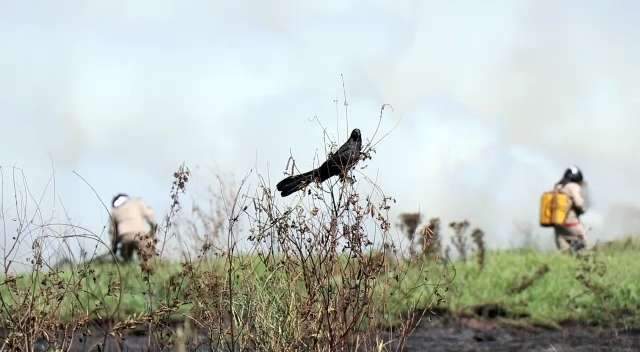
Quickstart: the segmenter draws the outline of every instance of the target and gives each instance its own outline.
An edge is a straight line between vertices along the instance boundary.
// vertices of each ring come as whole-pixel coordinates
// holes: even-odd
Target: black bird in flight
[[[357,163],[361,155],[362,141],[361,134],[359,129],[354,129],[351,134],[349,139],[334,153],[330,154],[325,162],[318,168],[302,174],[288,177],[279,182],[276,186],[282,197],[285,197],[295,192],[304,188],[314,181],[321,183],[333,176],[340,176],[341,180],[346,176],[347,172]]]

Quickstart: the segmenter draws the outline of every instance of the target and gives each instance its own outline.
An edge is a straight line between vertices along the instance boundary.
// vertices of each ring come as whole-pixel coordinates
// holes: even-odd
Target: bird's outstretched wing
[[[302,174],[287,177],[278,183],[276,187],[281,192],[281,196],[285,197],[295,192],[304,188],[311,183],[315,181],[321,183],[333,176],[343,176],[359,161],[362,145],[362,141],[359,129],[354,129],[351,134],[350,138],[334,153],[330,154],[325,162],[318,168]]]

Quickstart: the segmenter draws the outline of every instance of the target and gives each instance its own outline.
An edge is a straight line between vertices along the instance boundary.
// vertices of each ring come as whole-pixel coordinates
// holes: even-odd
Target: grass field
[[[495,306],[505,310],[499,314],[512,318],[524,318],[535,323],[552,325],[568,320],[607,325],[612,324],[637,325],[640,314],[640,266],[638,262],[639,240],[615,242],[577,257],[554,253],[543,253],[527,250],[489,252],[483,269],[471,258],[466,262],[456,262],[447,267],[437,266],[422,262],[401,263],[390,269],[388,283],[375,294],[384,305],[385,322],[393,323],[408,311],[436,305],[461,314],[478,314],[483,306]],[[184,269],[179,263],[158,262],[155,272],[147,281],[137,265],[94,264],[76,271],[64,271],[53,276],[47,273],[17,279],[14,284],[20,290],[36,289],[45,291],[32,303],[45,313],[55,311],[58,317],[64,320],[79,316],[101,319],[113,317],[117,320],[166,307],[177,307],[170,316],[179,318],[193,309],[193,287],[186,287]],[[283,282],[291,283],[296,280],[275,270],[267,270],[256,258],[238,257],[233,280],[237,281],[238,294],[247,288],[246,280],[256,280],[251,286],[255,300],[271,301],[283,298]],[[224,262],[208,260],[191,269],[197,282],[202,274],[203,289],[214,289],[214,281],[224,279]],[[20,302],[20,297],[13,296],[5,283],[0,291],[6,306],[3,315],[11,312],[11,302]],[[80,283],[71,295],[68,289],[56,291],[55,280]],[[396,275],[403,275],[403,280],[392,280]],[[251,297],[245,297],[248,305]]]
[[[572,320],[604,325],[613,324],[628,324],[637,325],[640,311],[640,269],[637,243],[631,243],[626,247],[622,244],[596,250],[577,258],[557,253],[548,254],[531,251],[510,251],[491,253],[488,257],[486,267],[481,272],[474,263],[456,264],[457,273],[448,300],[448,307],[455,311],[468,312],[470,308],[482,304],[495,303],[504,308],[513,315],[522,315],[535,322],[542,323],[557,323],[568,320]]]

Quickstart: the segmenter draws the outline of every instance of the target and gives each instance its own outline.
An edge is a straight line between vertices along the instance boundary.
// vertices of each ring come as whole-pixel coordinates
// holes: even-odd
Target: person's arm
[[[569,194],[572,200],[574,210],[576,211],[577,215],[582,215],[585,211],[585,200],[582,194],[582,191],[580,186],[576,184],[568,184],[567,187],[569,191]]]
[[[143,205],[143,214],[145,218],[151,229],[151,233],[155,235],[155,233],[157,229],[157,223],[155,219],[155,215],[153,209],[148,206],[144,204]]]

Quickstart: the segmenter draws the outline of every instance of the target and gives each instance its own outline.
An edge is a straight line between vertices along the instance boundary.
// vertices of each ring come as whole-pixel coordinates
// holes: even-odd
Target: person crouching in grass
[[[141,267],[144,272],[151,272],[151,259],[156,255],[155,250],[155,245],[156,241],[155,234],[157,227],[153,210],[148,206],[139,198],[131,199],[127,194],[121,193],[115,196],[112,200],[110,231],[112,250],[115,255],[121,257],[123,261],[130,262],[133,258],[134,251],[136,252],[141,262]]]

